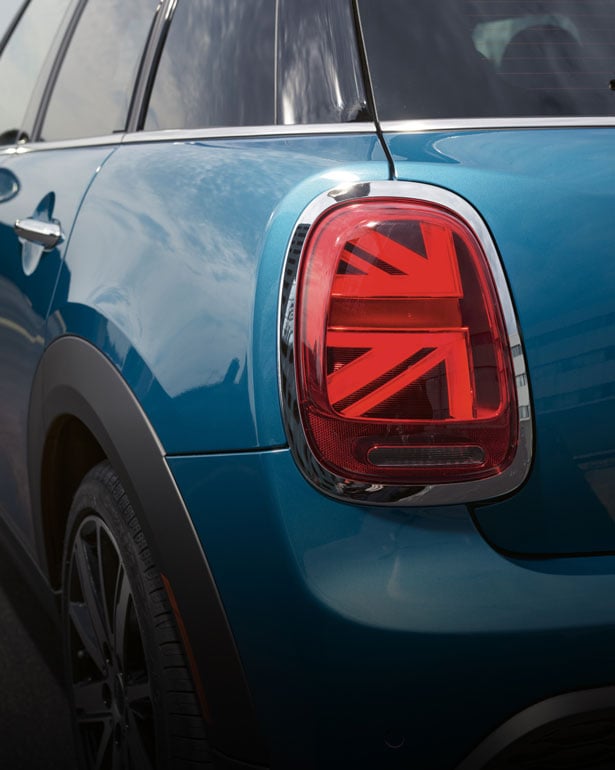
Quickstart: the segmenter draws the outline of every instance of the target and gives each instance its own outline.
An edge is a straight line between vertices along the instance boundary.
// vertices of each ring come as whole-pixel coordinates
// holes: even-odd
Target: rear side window
[[[15,142],[23,123],[31,96],[49,50],[69,4],[69,0],[32,0],[25,11],[0,57],[0,144],[7,144]]]
[[[61,66],[44,121],[41,134],[42,140],[57,140],[104,135],[124,129],[135,80],[158,0],[89,0],[84,9]]]
[[[361,120],[367,118],[361,71],[351,2],[346,0],[279,0],[278,83],[278,122],[285,124],[334,123]]]
[[[145,130],[232,126],[242,126],[272,124],[274,120],[275,0],[179,0],[160,60],[145,120]]]
[[[358,0],[379,117],[384,120],[423,118],[541,116],[607,116],[615,114],[615,0],[423,0]]]

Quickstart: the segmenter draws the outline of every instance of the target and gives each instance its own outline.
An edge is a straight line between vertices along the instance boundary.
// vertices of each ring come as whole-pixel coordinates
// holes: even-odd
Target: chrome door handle
[[[52,249],[63,237],[60,225],[56,222],[47,222],[31,218],[16,220],[14,230],[18,237],[42,246],[46,250]]]

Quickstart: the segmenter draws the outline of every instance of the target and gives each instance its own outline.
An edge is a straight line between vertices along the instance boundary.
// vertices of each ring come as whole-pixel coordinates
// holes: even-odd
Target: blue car
[[[615,0],[28,0],[18,10],[0,44],[0,517],[4,536],[60,623],[78,764],[89,770],[218,768],[484,770],[605,769],[615,763]]]

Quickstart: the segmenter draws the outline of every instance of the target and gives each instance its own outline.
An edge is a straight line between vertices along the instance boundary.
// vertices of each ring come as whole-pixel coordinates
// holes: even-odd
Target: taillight
[[[452,193],[413,183],[385,182],[358,187],[359,199],[316,201],[321,210],[299,224],[289,251],[282,311],[281,342],[282,387],[286,425],[294,455],[303,472],[316,486],[335,495],[384,502],[442,503],[484,499],[508,492],[521,484],[530,468],[532,435],[527,375],[512,305],[495,248],[484,223],[470,206]],[[421,199],[376,194],[391,189],[421,193]]]
[[[514,458],[518,437],[517,402],[506,330],[496,290],[482,247],[468,226],[448,210],[419,202],[374,199],[341,205],[326,213],[314,224],[305,244],[298,275],[296,297],[295,360],[299,410],[309,446],[320,464],[339,476],[375,483],[423,484],[482,479],[502,472]]]

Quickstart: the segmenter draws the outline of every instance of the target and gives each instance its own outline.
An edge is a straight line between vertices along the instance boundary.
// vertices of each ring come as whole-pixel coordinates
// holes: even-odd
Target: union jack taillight
[[[480,241],[462,218],[444,207],[428,202],[376,197],[342,203],[324,212],[312,225],[303,246],[296,279],[294,357],[298,411],[307,443],[318,464],[339,478],[374,484],[421,485],[482,480],[503,473],[515,457],[519,436],[519,414],[514,370],[507,330],[494,279]]]

